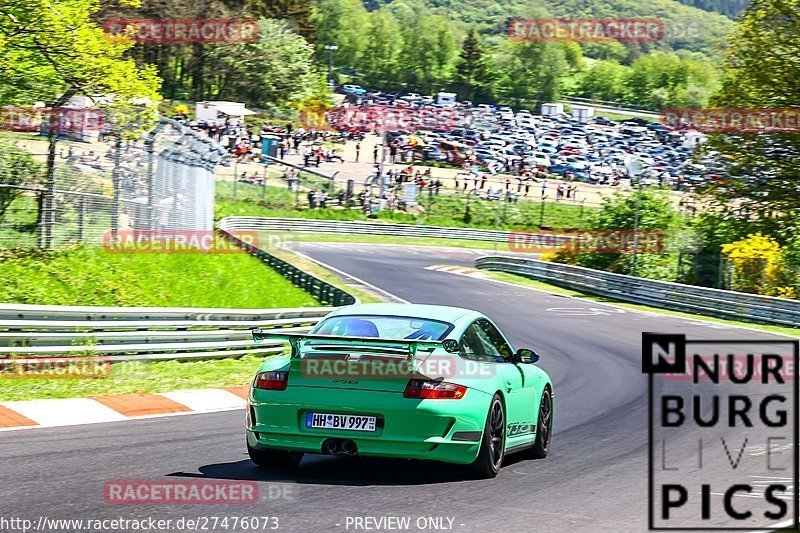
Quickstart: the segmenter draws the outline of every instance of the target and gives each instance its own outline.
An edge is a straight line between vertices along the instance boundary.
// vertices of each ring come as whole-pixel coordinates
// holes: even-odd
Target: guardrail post
[[[86,199],[79,199],[79,205],[78,218],[77,225],[78,233],[77,237],[80,242],[84,242],[85,230],[86,208]]]

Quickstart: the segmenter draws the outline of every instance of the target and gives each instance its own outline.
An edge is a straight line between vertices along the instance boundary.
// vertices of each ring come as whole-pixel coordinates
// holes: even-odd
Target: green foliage
[[[0,401],[6,401],[59,398],[81,398],[98,395],[111,394],[123,394],[145,392],[164,392],[189,389],[226,387],[247,385],[252,379],[254,373],[265,358],[254,355],[247,355],[239,359],[224,359],[186,362],[174,361],[134,361],[114,362],[111,367],[111,373],[107,379],[65,379],[61,378],[47,379],[38,378],[4,379],[0,392]]]
[[[718,88],[717,74],[711,60],[701,59],[664,52],[654,52],[639,57],[629,66],[622,65],[618,60],[607,60],[593,61],[584,69],[574,73],[575,82],[569,95],[650,106],[657,108],[694,108],[707,106],[710,94]]]
[[[733,268],[733,288],[740,291],[767,295],[771,296],[796,297],[795,288],[786,285],[786,278],[784,274],[783,255],[785,249],[774,239],[759,233],[755,233],[735,242],[723,245],[722,250],[726,257],[731,261]]]
[[[676,274],[677,255],[668,253],[686,238],[682,230],[684,222],[673,207],[665,193],[657,191],[648,191],[642,190],[639,200],[639,229],[645,232],[649,230],[663,233],[665,237],[665,250],[661,253],[648,252],[637,254],[637,276],[673,280]],[[594,230],[631,230],[635,227],[637,199],[637,193],[619,193],[605,199],[602,206],[589,217],[589,227]],[[549,259],[553,261],[620,273],[629,274],[632,270],[632,253],[586,252],[577,252],[568,250],[554,254]]]
[[[284,21],[263,19],[258,22],[259,30],[258,40],[252,43],[235,44],[214,47],[209,54],[216,67],[216,74],[221,81],[218,94],[222,98],[242,98],[261,107],[268,108],[285,106],[289,102],[300,102],[312,96],[322,77],[314,64],[314,48],[300,36],[290,30]]]
[[[313,43],[316,39],[316,28],[312,21],[314,11],[313,2],[310,0],[245,0],[249,11],[259,18],[285,19],[292,30],[300,35],[309,42]]]
[[[328,58],[328,51],[323,48],[327,45],[333,45],[338,46],[338,50],[334,52],[334,64],[354,67],[359,65],[361,56],[370,36],[364,29],[369,26],[367,12],[361,0],[320,0],[312,20],[317,29],[318,57],[321,63],[327,64]]]
[[[152,111],[160,98],[158,92],[160,81],[151,67],[137,68],[133,60],[124,58],[124,53],[134,44],[129,39],[109,39],[93,19],[100,6],[98,0],[69,0],[55,4],[45,0],[28,2],[13,2],[0,5],[0,104],[28,105],[39,100],[54,102],[74,94],[105,97],[102,105],[112,111],[114,125],[121,129],[130,126],[130,122],[139,118],[136,109],[143,105]]]
[[[563,45],[558,43],[539,43],[506,41],[499,48],[494,60],[498,73],[496,90],[502,102],[518,106],[534,106],[557,99],[560,94],[561,84],[568,66]]]
[[[714,11],[725,15],[729,17],[734,18],[744,10],[750,2],[749,0],[678,0],[683,4],[701,9],[705,11]]]
[[[398,211],[380,211],[377,215],[377,219],[399,223],[422,223],[430,225],[494,229],[496,225],[498,202],[478,200],[471,196],[468,204],[465,195],[433,196],[430,212],[417,214]],[[582,208],[578,205],[555,202],[545,202],[543,219],[541,204],[535,201],[521,201],[505,206],[500,202],[500,228],[511,230],[523,230],[538,229],[541,219],[544,226],[559,229],[565,229],[586,227],[586,221],[597,208],[588,207]],[[267,205],[257,201],[232,201],[224,200],[216,202],[216,218],[220,219],[226,216],[254,216],[321,219],[328,220],[367,220],[360,209],[306,209],[304,202],[301,209],[295,209],[290,205],[283,206]],[[421,204],[426,210],[429,204],[428,194],[423,194],[420,198]]]
[[[724,66],[724,80],[721,91],[714,100],[715,107],[757,109],[793,108],[800,99],[800,0],[766,0],[751,4],[732,32]],[[733,201],[751,218],[754,227],[768,234],[778,231],[786,232],[794,228],[800,211],[800,190],[797,186],[800,176],[797,161],[800,157],[800,135],[796,132],[743,132],[711,135],[706,148],[720,164],[720,172],[727,176],[725,182],[708,188],[708,200],[727,206]]]
[[[79,247],[58,251],[26,250],[0,252],[0,302],[53,305],[154,306],[250,308],[294,307],[317,305],[311,296],[296,287],[255,258],[243,253],[221,254],[134,254],[112,253],[98,248]]]
[[[38,184],[38,179],[41,175],[41,167],[28,152],[19,148],[16,143],[5,139],[0,139],[0,185],[9,185],[16,186],[25,185],[34,186]],[[6,211],[15,199],[19,197],[22,191],[18,189],[0,187],[0,221],[2,221]]]

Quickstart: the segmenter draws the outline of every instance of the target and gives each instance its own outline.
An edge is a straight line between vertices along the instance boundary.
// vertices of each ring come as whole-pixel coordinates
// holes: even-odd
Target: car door
[[[513,349],[499,329],[489,319],[481,319],[477,322],[491,343],[507,362],[503,364],[510,374],[517,374],[510,379],[513,384],[511,392],[507,394],[507,411],[509,411],[507,433],[509,445],[520,444],[531,440],[535,425],[535,413],[537,402],[536,382],[533,378],[532,365],[525,363],[516,363],[510,362]],[[514,418],[510,417],[513,411]]]
[[[523,375],[509,359],[511,351],[504,339],[505,348],[493,342],[489,333],[491,323],[483,319],[479,319],[466,328],[460,341],[460,348],[461,356],[488,365],[490,374],[496,376],[496,380],[505,396],[507,433],[523,424],[523,419],[530,419],[530,414],[523,413],[522,407],[523,381]],[[516,440],[515,436],[509,438],[509,444],[516,444],[512,440]]]

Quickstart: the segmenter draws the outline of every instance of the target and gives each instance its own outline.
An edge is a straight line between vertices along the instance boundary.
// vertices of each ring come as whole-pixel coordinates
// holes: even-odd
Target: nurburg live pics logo
[[[651,530],[731,531],[798,527],[800,508],[797,489],[800,479],[798,409],[798,357],[800,341],[777,337],[773,340],[687,340],[684,334],[643,333],[642,372],[648,375],[648,525]]]

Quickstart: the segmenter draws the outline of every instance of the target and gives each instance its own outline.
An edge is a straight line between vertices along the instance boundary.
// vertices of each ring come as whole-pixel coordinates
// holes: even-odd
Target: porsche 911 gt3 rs
[[[431,460],[468,465],[481,477],[495,477],[507,453],[523,452],[533,459],[547,456],[552,438],[553,410],[553,385],[547,373],[535,364],[539,355],[528,349],[513,350],[505,336],[489,318],[475,311],[452,307],[406,304],[367,304],[342,307],[325,316],[309,333],[285,333],[257,329],[252,332],[256,342],[283,340],[291,343],[291,354],[267,359],[259,368],[249,392],[246,426],[248,452],[253,462],[262,467],[296,467],[305,453],[374,456]]]

